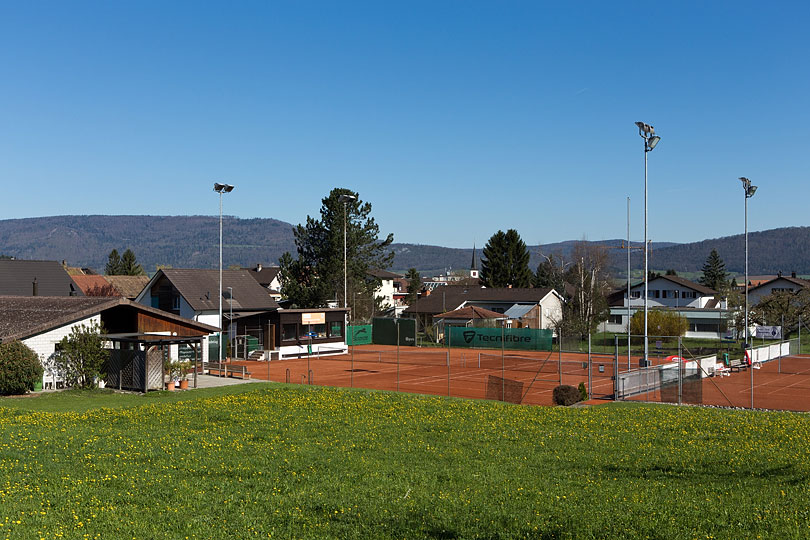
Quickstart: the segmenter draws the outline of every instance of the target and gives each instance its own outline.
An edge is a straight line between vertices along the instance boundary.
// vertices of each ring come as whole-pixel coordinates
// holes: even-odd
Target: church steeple
[[[474,245],[472,254],[472,258],[470,272],[470,278],[477,279],[479,278],[479,273],[477,269],[476,260],[476,248],[474,243]]]

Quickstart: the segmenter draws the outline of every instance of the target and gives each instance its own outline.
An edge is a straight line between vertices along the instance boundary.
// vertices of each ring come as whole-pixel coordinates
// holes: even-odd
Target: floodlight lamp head
[[[749,188],[751,184],[751,182],[748,178],[744,177],[739,177],[739,179],[743,184],[745,190],[747,191]]]
[[[653,136],[648,139],[647,144],[647,150],[648,152],[653,150],[656,146],[660,140],[660,136]]]
[[[227,193],[231,192],[234,188],[234,186],[232,185],[226,184],[214,183],[214,191],[215,191],[221,194],[222,193]]]
[[[639,130],[639,135],[646,139],[650,136],[655,134],[654,127],[648,124],[641,122],[635,122],[635,124]]]
[[[757,186],[753,185],[752,185],[747,188],[746,193],[746,197],[749,198],[753,197],[753,196],[757,190]]]
[[[348,203],[356,200],[357,198],[356,196],[349,194],[340,194],[338,201],[344,203]]]
[[[222,185],[224,184],[214,183],[213,189],[217,192],[222,192],[224,185]]]

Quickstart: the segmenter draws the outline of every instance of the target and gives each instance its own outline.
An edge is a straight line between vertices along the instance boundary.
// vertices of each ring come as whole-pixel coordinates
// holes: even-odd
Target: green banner
[[[552,330],[541,330],[526,328],[483,328],[461,327],[448,327],[450,339],[450,347],[481,348],[500,349],[503,345],[504,349],[552,351]]]
[[[347,345],[363,345],[372,343],[372,325],[359,325],[355,326],[348,326],[347,339]]]
[[[400,346],[416,346],[416,320],[407,318],[381,318],[373,318],[373,344],[396,345],[398,336]]]

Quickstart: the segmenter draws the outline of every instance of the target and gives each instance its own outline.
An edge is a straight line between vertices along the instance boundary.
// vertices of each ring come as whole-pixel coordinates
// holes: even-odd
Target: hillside
[[[217,268],[219,253],[219,219],[215,216],[93,216],[61,216],[5,220],[0,220],[0,254],[23,259],[65,260],[70,266],[81,266],[102,270],[112,249],[132,249],[147,271],[154,272],[156,265],[169,265],[174,267]],[[276,263],[283,252],[294,251],[292,224],[274,219],[243,219],[225,216],[224,221],[224,265],[248,266],[257,263]],[[749,233],[749,262],[751,274],[772,274],[780,270],[787,272],[810,273],[810,227],[792,227]],[[717,249],[730,272],[742,273],[744,269],[744,239],[742,234],[687,244],[653,243],[649,268],[657,270],[675,269],[679,272],[699,272],[712,248]],[[393,270],[404,273],[408,268],[415,267],[424,275],[434,275],[449,270],[465,270],[471,266],[472,248],[463,249],[417,244],[392,244],[395,255]],[[614,275],[624,275],[626,268],[626,252],[620,249],[609,249]],[[577,241],[566,241],[542,246],[542,252],[569,255]],[[635,272],[643,266],[641,252],[633,251],[631,264]],[[531,268],[535,269],[539,261],[540,246],[528,246],[532,255]],[[622,239],[597,242],[610,247],[621,246]],[[482,246],[477,246],[477,258],[479,266]]]

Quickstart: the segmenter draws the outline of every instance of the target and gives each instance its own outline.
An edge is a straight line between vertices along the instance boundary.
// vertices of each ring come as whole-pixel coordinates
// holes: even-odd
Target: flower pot
[[[174,391],[175,389],[175,385],[174,381],[169,381],[167,384],[167,390],[170,391]]]
[[[182,390],[188,389],[189,383],[190,382],[186,379],[182,379],[179,384],[179,388]]]

